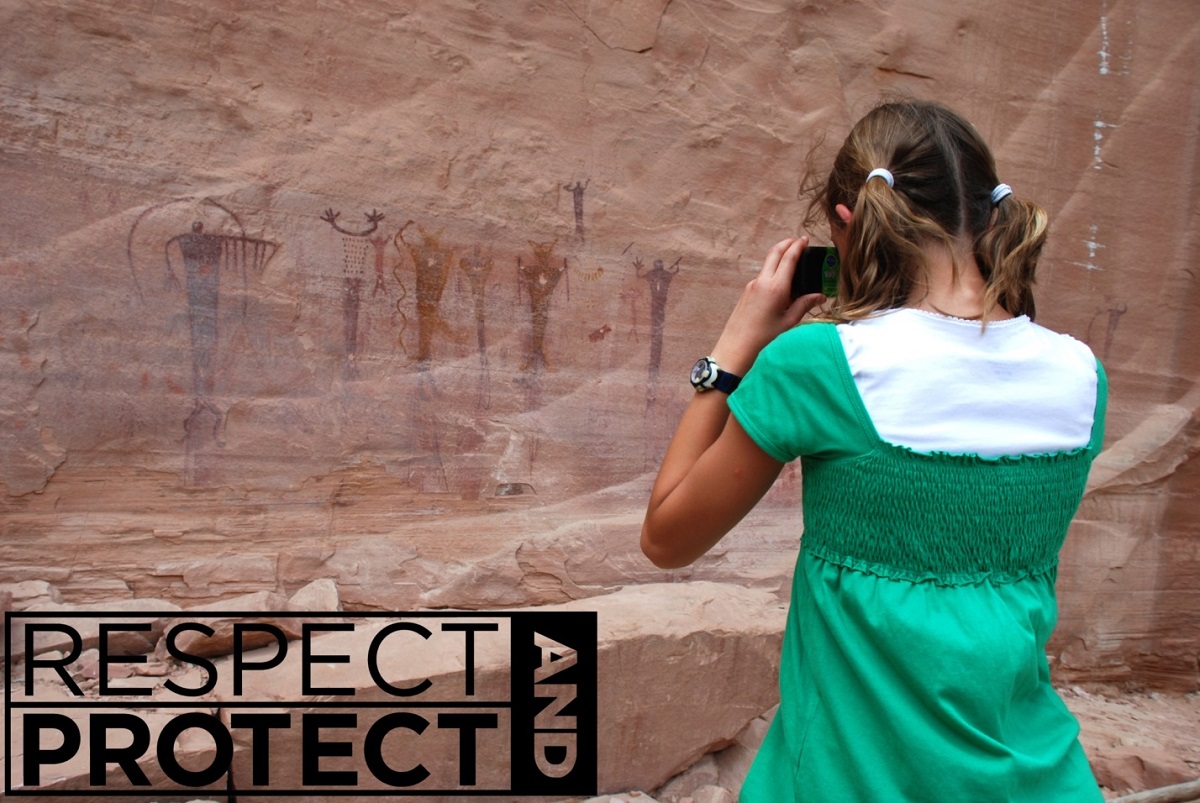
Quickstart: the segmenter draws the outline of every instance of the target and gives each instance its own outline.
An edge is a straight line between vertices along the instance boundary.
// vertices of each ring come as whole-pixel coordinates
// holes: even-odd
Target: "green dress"
[[[990,458],[942,453],[925,454],[881,440],[857,391],[835,325],[816,323],[790,330],[767,347],[729,403],[735,418],[762,449],[783,462],[802,457],[804,531],[795,572],[780,671],[781,704],[741,791],[741,803],[804,801],[916,801],[1068,803],[1103,800],[1078,740],[1078,724],[1051,685],[1045,645],[1056,623],[1055,578],[1058,552],[1084,492],[1088,470],[1102,440],[1106,383],[1098,363],[1097,406],[1089,445],[1049,455]]]

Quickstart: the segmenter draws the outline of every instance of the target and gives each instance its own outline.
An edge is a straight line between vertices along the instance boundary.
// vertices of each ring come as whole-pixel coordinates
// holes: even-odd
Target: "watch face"
[[[706,358],[702,358],[693,365],[690,378],[693,385],[697,385],[701,384],[708,378],[709,370],[709,360]]]

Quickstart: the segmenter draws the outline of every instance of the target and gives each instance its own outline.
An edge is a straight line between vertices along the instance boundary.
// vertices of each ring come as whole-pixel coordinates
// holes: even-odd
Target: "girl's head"
[[[968,247],[986,283],[984,317],[997,305],[1015,315],[1035,313],[1032,291],[1036,263],[1046,237],[1047,215],[1041,208],[1010,195],[993,204],[993,191],[1000,182],[991,152],[976,130],[958,114],[936,103],[910,100],[881,104],[858,121],[843,144],[825,184],[818,188],[809,208],[809,223],[819,213],[827,217],[841,244],[842,276],[832,318],[850,321],[883,309],[904,306],[925,285],[925,248],[941,245],[954,254]],[[866,179],[875,168],[885,168],[893,177],[894,187],[882,178]],[[854,213],[849,224],[844,224],[835,209],[842,204]]]

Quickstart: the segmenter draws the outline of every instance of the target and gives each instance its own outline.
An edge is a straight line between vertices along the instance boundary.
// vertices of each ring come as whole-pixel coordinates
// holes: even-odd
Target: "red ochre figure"
[[[532,333],[529,357],[522,367],[522,371],[535,371],[548,366],[544,348],[545,335],[548,322],[550,301],[558,283],[567,270],[567,261],[564,256],[561,267],[552,264],[554,247],[558,244],[557,240],[547,243],[528,241],[534,253],[534,262],[524,264],[519,255],[517,260],[518,274],[518,298],[522,289],[529,293]]]

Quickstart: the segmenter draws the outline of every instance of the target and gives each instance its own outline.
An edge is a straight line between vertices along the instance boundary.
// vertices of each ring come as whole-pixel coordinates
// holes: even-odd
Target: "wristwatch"
[[[691,383],[697,392],[703,392],[713,389],[726,393],[732,393],[737,387],[741,380],[740,376],[721,370],[717,364],[708,356],[699,359],[693,367],[690,376]]]

